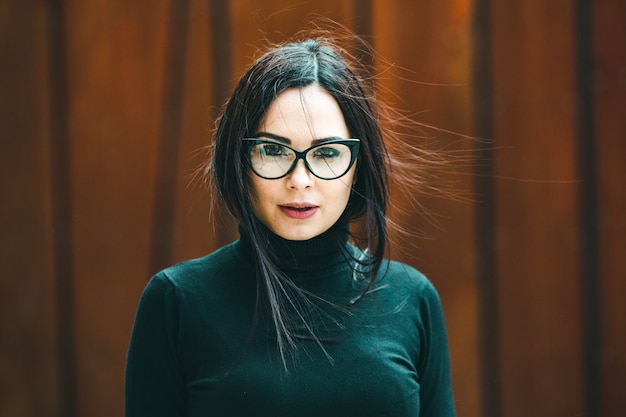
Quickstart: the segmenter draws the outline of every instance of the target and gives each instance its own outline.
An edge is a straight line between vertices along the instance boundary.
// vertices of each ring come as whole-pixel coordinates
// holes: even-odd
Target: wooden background
[[[208,192],[189,179],[202,160],[216,111],[235,80],[254,55],[262,34],[276,42],[304,27],[313,13],[332,18],[367,38],[395,70],[380,77],[379,85],[395,94],[392,101],[419,121],[485,140],[474,140],[441,131],[428,131],[429,143],[464,156],[436,179],[471,200],[462,202],[433,195],[420,200],[436,217],[437,225],[415,212],[396,214],[394,221],[426,236],[393,253],[427,273],[440,291],[447,317],[458,415],[466,417],[544,417],[621,416],[626,408],[626,163],[626,2],[619,0],[440,0],[436,1],[148,0],[4,0],[0,6],[0,330],[0,415],[15,417],[108,417],[122,414],[124,360],[138,297],[148,278],[159,268],[184,259],[202,255],[237,237],[230,220],[210,224]],[[386,66],[375,60],[374,69],[381,72]],[[402,206],[406,197],[398,194],[396,204]]]

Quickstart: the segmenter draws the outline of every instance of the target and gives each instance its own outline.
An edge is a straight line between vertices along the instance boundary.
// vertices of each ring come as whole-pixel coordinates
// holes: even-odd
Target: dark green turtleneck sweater
[[[446,332],[440,301],[431,283],[415,269],[397,262],[383,263],[379,279],[369,293],[358,302],[350,304],[364,289],[334,241],[325,235],[303,242],[289,242],[272,235],[271,239],[278,242],[285,270],[298,286],[315,295],[311,299],[318,306],[308,315],[322,341],[323,350],[314,340],[301,340],[295,353],[288,353],[287,371],[280,358],[272,325],[261,300],[257,322],[253,327],[257,294],[251,246],[245,237],[203,258],[185,262],[164,270],[150,280],[141,298],[133,330],[127,361],[125,417],[215,417],[266,416],[270,417],[424,416],[441,417],[454,416]]]

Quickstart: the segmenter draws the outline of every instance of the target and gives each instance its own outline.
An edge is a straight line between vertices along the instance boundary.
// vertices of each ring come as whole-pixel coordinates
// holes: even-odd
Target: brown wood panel
[[[442,150],[443,155],[455,155],[443,169],[426,168],[433,172],[420,172],[424,167],[415,166],[415,175],[423,175],[437,191],[429,191],[416,199],[433,217],[426,216],[422,209],[411,205],[411,196],[404,195],[398,187],[393,195],[392,218],[410,234],[394,233],[393,256],[418,268],[428,275],[439,291],[445,310],[450,343],[453,381],[458,414],[465,416],[480,416],[477,323],[477,292],[475,276],[473,205],[444,195],[447,191],[459,198],[466,198],[471,188],[471,166],[466,163],[474,143],[466,138],[434,129],[425,129],[421,131],[409,131],[406,140],[419,147],[431,150]],[[462,134],[470,132],[471,106],[470,102],[471,50],[471,3],[467,1],[451,0],[435,2],[388,1],[374,1],[373,38],[374,48],[381,58],[376,69],[382,73],[379,82],[383,94],[393,106],[412,115],[412,120]],[[387,71],[390,62],[395,66]]]
[[[216,61],[221,58],[215,55],[215,43],[221,41],[213,38],[210,29],[211,23],[224,16],[215,16],[206,1],[195,0],[190,2],[185,70],[181,133],[175,196],[176,210],[173,220],[174,226],[171,263],[204,255],[216,249],[220,244],[218,225],[213,224],[209,216],[211,207],[210,194],[201,177],[197,177],[197,171],[206,161],[206,148],[210,145],[213,121],[221,104],[215,101],[218,94],[217,89],[213,84],[215,68],[219,65]],[[227,92],[228,86],[223,87]]]
[[[121,415],[123,400],[123,377],[127,343],[139,295],[149,275],[148,267],[155,172],[155,148],[160,111],[163,70],[163,42],[167,10],[165,1],[119,2],[95,1],[68,1],[66,5],[71,173],[75,266],[77,415],[102,416]]]
[[[162,88],[159,106],[159,125],[157,129],[156,150],[156,160],[152,217],[152,225],[149,272],[154,273],[172,264],[172,248],[175,225],[173,221],[176,204],[175,198],[178,173],[183,111],[185,76],[190,12],[190,0],[170,1],[166,13],[165,40],[164,44]]]
[[[619,417],[626,408],[626,397],[623,392],[626,385],[626,326],[623,321],[626,316],[626,305],[623,298],[626,293],[626,195],[626,80],[626,53],[624,47],[626,40],[626,28],[623,23],[623,18],[626,14],[626,2],[606,1],[593,2],[594,54],[594,111],[598,199],[598,223],[600,266],[601,344],[601,388],[603,417]]]
[[[575,76],[574,72],[573,11],[570,1],[538,2],[514,1],[510,2],[492,2],[492,19],[494,111],[495,178],[497,263],[501,364],[500,380],[502,416],[552,416],[581,415],[583,407],[582,376],[580,282],[580,240],[577,180],[577,141],[574,118]]]
[[[3,5],[0,9],[0,134],[2,146],[0,157],[0,332],[0,415],[23,417],[57,416],[58,392],[56,291],[53,275],[54,266],[52,244],[53,238],[50,169],[48,81],[47,60],[48,50],[46,9],[41,1],[14,2]]]

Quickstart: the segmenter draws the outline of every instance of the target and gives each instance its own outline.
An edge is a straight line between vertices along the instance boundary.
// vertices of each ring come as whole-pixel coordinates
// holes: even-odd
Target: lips
[[[291,218],[296,219],[305,219],[314,215],[317,211],[319,207],[313,204],[307,203],[289,203],[278,206],[284,214]]]

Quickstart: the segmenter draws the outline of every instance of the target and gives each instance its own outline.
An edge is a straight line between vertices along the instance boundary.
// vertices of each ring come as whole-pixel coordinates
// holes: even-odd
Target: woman
[[[210,167],[212,178],[226,207],[239,223],[240,239],[205,257],[170,267],[152,278],[141,297],[129,349],[126,380],[126,416],[438,416],[454,416],[446,333],[439,296],[426,278],[410,266],[384,259],[388,239],[386,217],[389,160],[373,96],[354,63],[348,64],[349,55],[327,40],[319,39],[280,45],[259,58],[239,81],[218,122]],[[351,235],[349,224],[360,219],[360,238]]]

